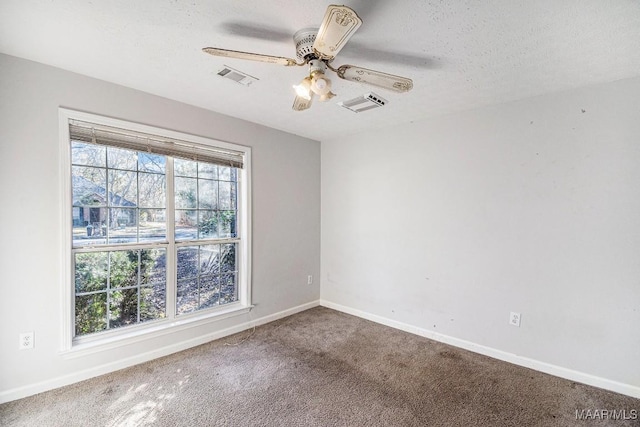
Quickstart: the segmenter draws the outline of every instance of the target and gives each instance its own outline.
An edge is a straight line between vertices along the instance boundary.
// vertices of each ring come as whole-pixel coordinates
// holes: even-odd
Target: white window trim
[[[61,252],[60,302],[61,301],[60,353],[70,358],[118,347],[214,322],[234,316],[244,314],[251,310],[251,200],[251,148],[222,141],[97,115],[59,107],[60,177],[61,225],[60,230]],[[219,147],[244,152],[244,167],[239,172],[239,198],[242,208],[238,211],[239,237],[238,296],[238,302],[198,312],[148,322],[119,329],[111,330],[85,337],[75,343],[73,339],[73,320],[74,294],[72,264],[72,249],[71,162],[69,123],[71,119],[147,133],[204,145]],[[175,297],[170,297],[167,292],[167,305],[175,302]]]

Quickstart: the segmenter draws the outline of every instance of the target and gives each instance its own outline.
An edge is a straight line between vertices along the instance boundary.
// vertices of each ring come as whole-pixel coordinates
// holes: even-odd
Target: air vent
[[[341,106],[357,113],[369,110],[380,107],[386,105],[387,101],[378,95],[371,92],[358,97],[347,101],[346,100],[337,104]]]
[[[232,80],[243,85],[248,86],[255,81],[259,80],[254,77],[225,65],[223,69],[220,70],[217,74],[222,77]]]

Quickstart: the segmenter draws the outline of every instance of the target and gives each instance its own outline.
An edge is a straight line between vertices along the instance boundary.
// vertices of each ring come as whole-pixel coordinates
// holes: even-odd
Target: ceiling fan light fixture
[[[318,72],[313,75],[311,79],[311,90],[318,95],[322,96],[327,94],[331,92],[331,83],[329,79],[322,73]]]
[[[311,81],[311,89],[315,94],[319,95],[321,101],[326,101],[335,95],[331,93],[331,81],[326,77],[325,72],[327,67],[324,61],[314,59],[309,62],[309,73]]]
[[[312,90],[312,86],[311,78],[306,77],[297,85],[293,85],[294,90],[296,91],[296,95],[307,100],[311,100]]]
[[[325,94],[320,96],[319,100],[323,102],[326,101],[327,101],[335,96],[335,94],[331,92],[329,92]]]

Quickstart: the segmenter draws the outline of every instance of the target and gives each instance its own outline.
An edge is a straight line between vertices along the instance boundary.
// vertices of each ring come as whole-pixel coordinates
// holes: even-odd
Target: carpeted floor
[[[462,350],[328,309],[318,307],[258,328],[147,363],[28,398],[0,405],[0,425],[15,426],[400,426],[640,426],[640,400],[568,381]],[[576,420],[576,411],[592,411],[601,409],[623,411],[628,419],[637,411],[638,419],[617,420],[603,419]]]

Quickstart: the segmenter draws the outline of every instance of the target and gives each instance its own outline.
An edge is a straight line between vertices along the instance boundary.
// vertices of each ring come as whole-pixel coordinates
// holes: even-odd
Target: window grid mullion
[[[165,207],[166,229],[168,246],[166,254],[165,303],[165,313],[167,318],[172,319],[176,317],[177,287],[177,249],[175,239],[175,190],[174,167],[174,159],[167,156],[165,166]]]
[[[218,302],[222,296],[222,273],[221,271],[223,244],[219,244],[218,247],[218,251],[219,255],[218,260],[216,267],[217,271],[218,287]]]
[[[197,260],[197,271],[196,276],[197,292],[198,290],[197,297],[197,301],[196,310],[198,310],[200,306],[201,290],[201,277],[202,273],[201,269],[202,263],[202,246],[198,246],[197,253],[198,253]]]
[[[216,198],[215,203],[215,209],[214,211],[217,234],[218,238],[220,238],[221,230],[222,222],[221,224],[220,205],[220,191],[219,168],[218,170],[217,178],[215,181]]]
[[[152,241],[147,243],[127,243],[107,245],[95,245],[80,247],[72,247],[73,253],[107,252],[108,251],[131,251],[141,249],[159,249],[157,248],[166,249],[169,243],[165,241]]]
[[[196,239],[184,240],[175,242],[176,247],[199,245],[203,245],[207,244],[212,245],[216,244],[233,243],[238,243],[242,240],[239,238],[214,238],[210,239],[204,239],[200,240]]]
[[[197,228],[196,233],[196,238],[200,240],[201,226],[200,228],[201,217],[202,213],[200,207],[200,193],[199,189],[200,189],[199,166],[196,162],[196,192],[195,196],[196,204],[196,224]]]
[[[140,169],[140,161],[137,154],[136,159],[136,206],[135,210],[136,218],[135,217],[136,223],[136,242],[140,243]],[[139,312],[138,315],[139,318]]]
[[[137,279],[137,323],[140,323],[141,319],[140,313],[141,309],[141,267],[142,255],[141,257],[142,250],[138,250],[137,253],[138,264]]]
[[[111,304],[110,305],[111,293],[111,281],[110,283],[111,275],[111,269],[112,261],[111,263],[112,252],[108,252],[108,256],[107,275],[106,299],[107,306],[106,309],[106,328],[104,329],[110,330],[110,318],[111,314],[110,310]]]
[[[104,236],[106,244],[109,244],[111,240],[111,233],[109,229],[109,225],[111,224],[111,201],[109,187],[110,189],[110,180],[109,157],[109,149],[105,149],[105,182],[106,186],[105,189],[106,223],[106,235]],[[100,225],[100,231],[102,231],[102,227]]]
[[[136,206],[135,211],[136,219],[135,217],[136,225],[136,242],[140,243],[140,169],[140,164],[139,153],[136,156]],[[137,298],[136,323],[140,324],[141,318],[140,314],[141,308],[141,281],[142,259],[141,252],[140,248],[137,252]]]

